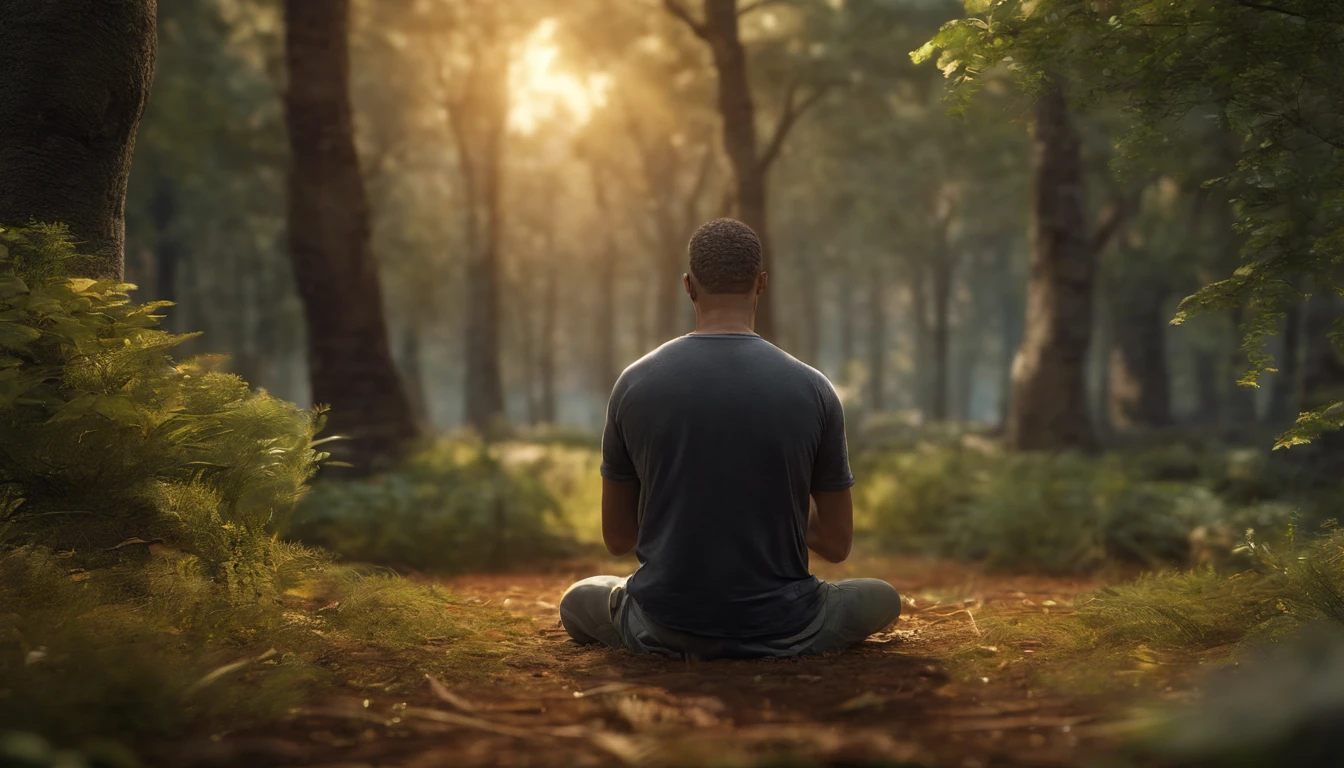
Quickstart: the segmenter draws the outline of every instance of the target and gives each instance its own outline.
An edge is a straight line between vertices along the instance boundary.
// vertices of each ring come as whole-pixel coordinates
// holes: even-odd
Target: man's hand
[[[811,495],[817,504],[810,510],[806,540],[808,548],[827,561],[837,563],[844,561],[850,554],[853,536],[853,515],[851,494],[849,488],[842,491],[815,492]]]
[[[637,542],[638,526],[638,510],[640,491],[639,481],[621,482],[603,478],[601,506],[603,540],[608,551],[613,555],[624,556],[634,549]]]

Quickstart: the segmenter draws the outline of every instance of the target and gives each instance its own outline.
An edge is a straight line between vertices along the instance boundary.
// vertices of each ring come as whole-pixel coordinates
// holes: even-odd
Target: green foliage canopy
[[[1250,308],[1243,341],[1252,366],[1240,383],[1253,386],[1261,373],[1275,370],[1264,343],[1283,323],[1286,306],[1305,297],[1296,286],[1309,277],[1316,292],[1341,294],[1338,266],[1344,255],[1344,84],[1338,75],[1344,65],[1344,7],[1333,0],[1138,0],[966,0],[967,18],[950,22],[912,56],[919,62],[936,57],[962,105],[983,83],[1006,71],[1030,91],[1067,71],[1074,104],[1118,103],[1137,119],[1124,143],[1131,156],[1172,144],[1194,116],[1204,118],[1238,139],[1226,170],[1206,183],[1224,188],[1237,212],[1236,229],[1244,237],[1243,263],[1229,276],[1205,286],[1182,303],[1176,324],[1200,312],[1238,306]],[[1302,415],[1294,428],[1279,439],[1279,447],[1302,443],[1344,424],[1344,405],[1333,403]],[[1337,325],[1331,339],[1340,346],[1344,326]]]

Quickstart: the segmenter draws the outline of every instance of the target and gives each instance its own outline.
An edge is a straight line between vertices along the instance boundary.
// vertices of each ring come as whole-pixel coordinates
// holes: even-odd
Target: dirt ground
[[[817,659],[686,663],[573,644],[559,626],[557,604],[566,585],[598,571],[628,573],[629,563],[566,563],[540,572],[465,576],[447,582],[454,591],[534,619],[534,627],[509,656],[507,674],[488,683],[451,689],[430,679],[414,697],[340,700],[296,714],[281,727],[226,735],[189,761],[197,765],[307,765],[347,768],[370,766],[488,766],[749,765],[771,760],[838,765],[933,765],[969,768],[1078,765],[1108,749],[1123,726],[1119,709],[1094,699],[1057,697],[1037,689],[1023,665],[1006,666],[998,675],[975,678],[950,670],[947,660],[955,649],[973,648],[981,635],[974,616],[986,609],[1066,613],[1076,593],[1099,586],[1086,580],[992,576],[948,562],[861,557],[820,574],[833,579],[862,575],[886,578],[906,596],[905,613],[890,631],[874,636],[853,652]]]

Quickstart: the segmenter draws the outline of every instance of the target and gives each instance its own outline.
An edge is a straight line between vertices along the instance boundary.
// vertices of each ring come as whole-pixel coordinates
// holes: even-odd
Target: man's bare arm
[[[637,541],[640,486],[639,481],[621,482],[603,478],[601,507],[603,540],[608,551],[613,555],[622,556],[633,550]]]
[[[827,561],[837,563],[844,561],[850,554],[853,536],[853,513],[850,489],[840,491],[819,491],[812,494],[816,504],[810,512],[806,540],[808,548]]]

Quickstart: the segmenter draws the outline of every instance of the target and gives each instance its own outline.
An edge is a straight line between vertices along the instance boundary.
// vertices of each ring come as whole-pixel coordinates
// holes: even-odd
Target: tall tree
[[[308,332],[308,354],[313,400],[331,406],[330,430],[349,439],[334,444],[333,454],[364,472],[397,455],[418,434],[413,414],[390,353],[377,267],[369,251],[370,229],[369,211],[355,146],[349,87],[349,0],[285,0],[285,58],[289,85],[285,103],[292,160],[289,190],[289,243],[295,278],[303,303]]]
[[[501,244],[503,229],[503,156],[509,108],[508,77],[508,51],[492,16],[482,23],[481,35],[472,45],[462,88],[451,98],[447,110],[458,151],[458,160],[466,206],[467,273],[465,413],[469,424],[483,435],[495,431],[506,416],[500,357],[500,288],[502,279]]]
[[[1169,318],[1167,305],[1171,283],[1161,274],[1164,264],[1142,269],[1143,258],[1132,246],[1124,245],[1115,251],[1127,271],[1109,280],[1110,319],[1109,379],[1107,383],[1107,415],[1110,427],[1118,431],[1167,426],[1171,420],[1170,390],[1165,337]]]
[[[1024,337],[1013,367],[1012,396],[1007,425],[1007,442],[1017,449],[1036,450],[1090,446],[1094,438],[1088,412],[1085,382],[1086,359],[1092,331],[1092,294],[1096,265],[1086,239],[1086,210],[1080,134],[1061,87],[1057,82],[1038,98],[1035,116],[1035,160],[1031,226],[1032,254]]]
[[[718,106],[722,120],[723,145],[734,173],[736,215],[756,232],[762,243],[763,265],[768,270],[773,265],[768,219],[767,183],[769,172],[792,128],[800,117],[826,94],[826,87],[819,87],[803,97],[801,83],[795,81],[788,89],[780,116],[773,132],[762,149],[757,135],[756,110],[748,75],[748,62],[740,31],[741,14],[760,7],[763,3],[749,3],[739,11],[737,0],[702,0],[702,19],[698,19],[677,0],[664,0],[665,8],[684,23],[709,47],[718,77]],[[775,328],[772,294],[767,291],[761,298],[756,317],[756,331],[766,338],[775,338]]]
[[[19,225],[35,221],[66,224],[91,258],[86,269],[90,276],[121,278],[124,272],[125,202],[136,131],[150,92],[156,51],[156,0],[8,0],[0,6],[0,118],[0,222]]]

